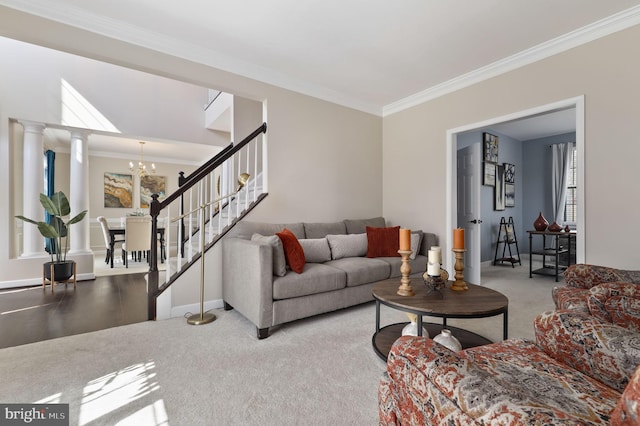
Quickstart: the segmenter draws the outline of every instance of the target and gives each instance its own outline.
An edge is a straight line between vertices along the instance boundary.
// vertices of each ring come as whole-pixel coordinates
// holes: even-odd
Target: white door
[[[481,179],[481,144],[477,143],[457,151],[457,227],[465,228],[465,242],[464,269],[463,273],[465,281],[475,284],[481,284],[481,272],[480,268],[481,258],[481,221],[480,217],[481,205],[480,201]]]

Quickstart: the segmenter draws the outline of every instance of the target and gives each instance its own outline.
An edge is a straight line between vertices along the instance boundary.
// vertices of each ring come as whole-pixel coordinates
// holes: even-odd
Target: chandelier
[[[140,147],[140,158],[136,167],[133,162],[129,161],[129,168],[132,173],[137,173],[141,178],[147,175],[148,173],[146,164],[144,162],[144,155],[143,150],[145,142],[143,141],[139,141]],[[151,167],[150,173],[155,173],[155,164],[152,163],[150,169]]]

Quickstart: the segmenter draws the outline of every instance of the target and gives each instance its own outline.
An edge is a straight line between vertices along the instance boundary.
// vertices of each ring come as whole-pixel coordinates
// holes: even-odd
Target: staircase
[[[157,228],[164,228],[164,254],[157,251],[161,246],[156,238],[152,240],[148,281],[148,318],[155,321],[157,298],[170,286],[178,283],[181,275],[197,261],[227,233],[231,228],[268,195],[267,188],[266,157],[266,123],[264,123],[238,144],[231,144],[188,176],[181,175],[179,181],[180,188],[160,201],[157,194],[153,194],[150,209],[152,220],[152,235],[157,235]],[[158,254],[165,267],[162,272],[158,267]]]

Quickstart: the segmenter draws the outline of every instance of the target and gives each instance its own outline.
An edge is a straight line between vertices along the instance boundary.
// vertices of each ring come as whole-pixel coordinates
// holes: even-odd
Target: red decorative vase
[[[538,218],[534,221],[533,225],[536,231],[545,231],[547,228],[549,224],[548,222],[542,214],[542,212],[540,212]]]
[[[562,227],[559,225],[554,221],[551,225],[548,226],[547,230],[551,232],[558,232],[562,231]]]
[[[571,230],[569,226],[570,225],[566,225],[564,229],[565,232],[570,232]]]

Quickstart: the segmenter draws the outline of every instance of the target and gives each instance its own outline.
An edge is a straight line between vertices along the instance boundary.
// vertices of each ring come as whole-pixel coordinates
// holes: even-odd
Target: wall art
[[[500,211],[505,209],[505,193],[504,170],[504,165],[496,165],[496,173],[495,196],[495,201],[494,210]]]
[[[504,163],[505,171],[505,183],[515,183],[515,165],[513,164],[508,163]]]
[[[104,207],[109,208],[132,208],[132,200],[133,176],[130,174],[126,174],[106,172],[104,174]]]
[[[505,207],[515,207],[515,184],[511,183],[506,183],[506,180],[505,183]]]
[[[498,136],[489,133],[483,132],[483,145],[484,161],[488,162],[497,163],[498,161],[498,143],[499,141]]]
[[[149,208],[153,194],[159,194],[158,200],[160,201],[166,196],[166,177],[164,176],[147,175],[140,178],[140,208]]]
[[[483,185],[490,186],[495,186],[495,185],[496,163],[484,162]]]

